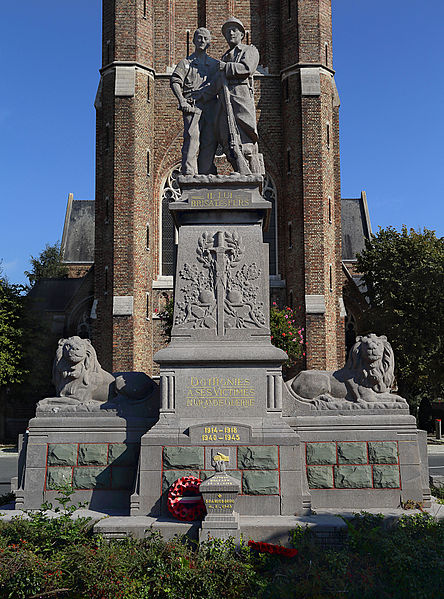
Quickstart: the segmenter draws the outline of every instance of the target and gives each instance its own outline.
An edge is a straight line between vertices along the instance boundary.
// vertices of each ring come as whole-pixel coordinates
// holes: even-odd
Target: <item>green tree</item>
[[[403,226],[400,232],[391,227],[381,230],[366,243],[366,248],[358,258],[357,268],[363,274],[370,303],[363,322],[366,330],[386,335],[394,348],[399,393],[407,398],[411,406],[415,405],[421,396],[436,397],[444,393],[444,373],[443,362],[444,340],[444,238],[437,238],[434,231],[425,229],[421,232]]]
[[[63,256],[59,241],[54,244],[46,244],[45,248],[37,258],[32,256],[30,259],[32,270],[24,273],[29,279],[31,286],[35,284],[35,282],[43,278],[65,278],[68,274],[68,267],[62,262]]]
[[[0,387],[22,382],[26,372],[23,366],[24,343],[25,331],[23,324],[24,302],[24,287],[20,285],[11,284],[2,273],[0,266]]]

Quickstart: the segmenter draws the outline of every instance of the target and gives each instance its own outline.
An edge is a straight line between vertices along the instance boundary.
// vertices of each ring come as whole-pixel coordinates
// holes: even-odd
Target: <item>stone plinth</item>
[[[287,358],[285,352],[271,345],[269,323],[269,288],[268,247],[263,242],[262,230],[266,223],[271,205],[260,196],[262,176],[184,176],[179,180],[182,190],[182,201],[169,204],[179,231],[175,287],[174,320],[170,345],[156,354],[155,358],[160,364],[161,390],[161,406],[159,422],[142,438],[138,488],[132,499],[132,514],[166,515],[165,493],[172,482],[186,473],[205,479],[212,471],[212,452],[220,450],[229,457],[227,474],[239,480],[240,492],[237,502],[239,514],[302,514],[310,507],[298,436],[282,418],[282,364]],[[170,456],[174,453],[182,458],[172,462]]]
[[[428,473],[426,433],[417,429],[415,417],[394,411],[372,409],[369,415],[363,410],[359,413],[347,415],[314,411],[312,415],[302,415],[287,419],[301,439],[301,446],[313,509],[358,509],[396,508],[409,500],[422,503],[425,508],[431,506]]]
[[[224,472],[220,472],[211,476],[200,485],[200,490],[207,510],[207,514],[202,524],[199,540],[204,541],[210,538],[219,538],[224,539],[233,538],[238,542],[240,538],[239,516],[235,509],[235,503],[240,490],[240,481]]]
[[[99,406],[96,411],[64,411],[63,407],[47,402],[47,413],[40,408],[36,417],[31,420],[20,452],[18,477],[14,482],[17,509],[38,509],[44,501],[53,502],[59,488],[68,485],[73,486],[73,501],[85,503],[94,511],[111,511],[124,514],[129,512],[130,497],[134,490],[139,457],[141,437],[156,421],[146,401],[134,402],[121,398],[113,407]],[[155,408],[156,399],[151,398]],[[61,398],[52,398],[55,402]]]

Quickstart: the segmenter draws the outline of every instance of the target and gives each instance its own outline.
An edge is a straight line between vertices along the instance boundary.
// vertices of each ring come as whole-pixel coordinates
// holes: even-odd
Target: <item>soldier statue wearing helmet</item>
[[[252,45],[242,44],[246,29],[238,18],[231,17],[222,25],[222,32],[230,47],[219,62],[205,54],[211,39],[211,33],[205,28],[198,28],[194,35],[195,52],[178,64],[171,78],[171,87],[179,102],[179,109],[183,112],[184,124],[184,141],[182,151],[182,174],[215,174],[214,157],[219,142],[235,172],[243,174],[264,174],[262,155],[258,151],[258,138],[254,98],[253,77],[259,62],[259,51]]]
[[[220,86],[218,93],[219,97],[219,102],[217,122],[217,132],[219,140],[225,152],[235,171],[245,173],[249,172],[263,174],[262,155],[258,153],[258,135],[256,121],[256,113],[254,99],[253,76],[259,63],[259,53],[255,46],[242,44],[245,34],[245,29],[241,21],[235,17],[231,17],[222,25],[222,32],[229,46],[229,50],[223,55],[219,66],[222,76],[219,82]],[[229,112],[234,118],[234,125],[240,142],[241,156],[233,156],[232,145],[232,135]]]

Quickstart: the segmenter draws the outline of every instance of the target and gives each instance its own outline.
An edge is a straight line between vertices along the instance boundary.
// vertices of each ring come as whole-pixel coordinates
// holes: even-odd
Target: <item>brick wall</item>
[[[152,363],[153,352],[163,343],[159,320],[150,318],[170,289],[152,289],[152,281],[159,277],[159,257],[160,197],[163,184],[170,170],[179,162],[182,139],[182,118],[169,85],[170,69],[187,53],[187,40],[192,52],[192,34],[197,26],[209,26],[213,36],[210,54],[218,58],[228,48],[221,32],[221,24],[233,13],[244,22],[250,42],[257,46],[261,54],[260,73],[254,81],[260,143],[267,170],[276,184],[278,196],[278,250],[279,272],[286,281],[287,303],[291,290],[294,308],[300,306],[301,324],[307,331],[307,365],[311,368],[335,368],[343,359],[343,324],[340,318],[338,299],[342,291],[340,264],[340,195],[338,110],[332,76],[331,0],[199,0],[192,3],[182,0],[104,0],[102,94],[97,116],[96,233],[96,297],[98,301],[95,337],[100,361],[107,368],[114,370],[143,370],[152,375],[157,369]],[[136,65],[135,95],[129,97],[114,96],[115,67],[123,62]],[[317,96],[301,96],[301,64],[321,67],[321,93]],[[112,316],[113,294],[134,296],[134,316]],[[305,295],[324,295],[326,307],[325,314],[305,315]],[[150,248],[146,248],[146,224],[150,225]],[[148,176],[146,165],[148,149],[150,153],[150,172]],[[330,142],[327,148],[327,122],[330,128]],[[147,98],[148,78],[150,82],[149,102]],[[147,292],[151,303],[147,313]]]

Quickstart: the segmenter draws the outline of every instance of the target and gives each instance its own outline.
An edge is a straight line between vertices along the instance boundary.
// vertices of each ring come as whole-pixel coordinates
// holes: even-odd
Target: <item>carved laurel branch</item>
[[[198,238],[198,246],[196,250],[197,256],[197,260],[208,269],[213,261],[210,250],[213,246],[213,237],[209,232],[205,232]]]
[[[228,254],[229,264],[232,269],[236,265],[241,261],[241,257],[245,250],[245,247],[241,245],[242,241],[240,235],[234,231],[232,233],[226,232],[224,236],[226,246],[232,251]]]

